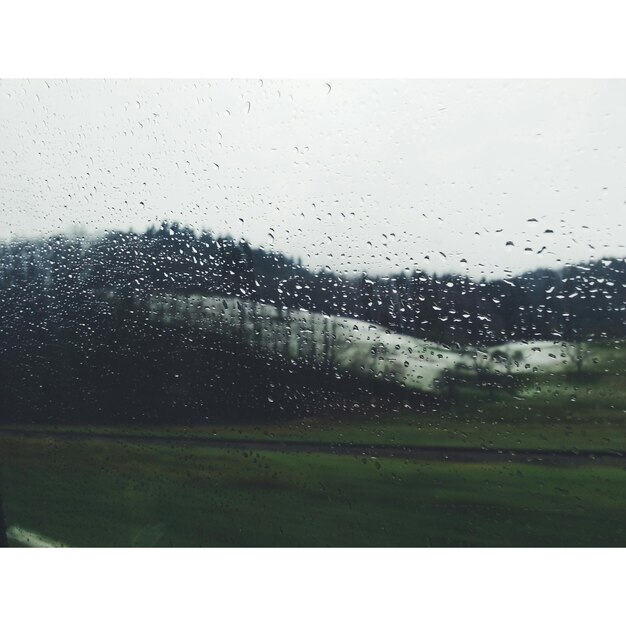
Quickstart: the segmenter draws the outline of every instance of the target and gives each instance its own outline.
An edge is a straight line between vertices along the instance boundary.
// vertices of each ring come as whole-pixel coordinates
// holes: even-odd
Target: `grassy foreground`
[[[623,466],[585,465],[558,467],[514,463],[488,464],[361,458],[323,454],[265,452],[158,445],[125,444],[107,441],[70,441],[16,438],[5,435],[0,437],[1,485],[8,525],[23,527],[72,546],[585,546],[626,546],[626,529],[623,522],[626,505],[626,471]]]
[[[89,415],[81,425],[5,425],[0,427],[0,488],[8,524],[75,546],[626,546],[626,468],[623,461],[552,466],[519,462],[458,462],[392,458],[379,459],[329,453],[246,451],[246,439],[267,440],[507,449],[626,452],[626,348],[621,344],[594,346],[595,362],[590,362],[581,375],[569,370],[526,374],[513,392],[459,388],[456,401],[435,409],[349,419],[335,417],[285,421],[235,425],[216,422],[190,426],[89,425]],[[241,440],[241,448],[184,446],[181,438]],[[127,436],[126,442],[92,438],[106,433]],[[131,438],[153,435],[169,439],[145,444]],[[41,436],[42,432],[80,434],[78,439]],[[38,438],[15,434],[16,430],[39,432]]]

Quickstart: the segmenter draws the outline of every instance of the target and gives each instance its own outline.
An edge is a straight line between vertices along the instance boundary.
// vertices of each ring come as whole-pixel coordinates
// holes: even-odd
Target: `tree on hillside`
[[[578,374],[581,374],[583,370],[583,366],[587,363],[591,356],[591,352],[585,341],[577,341],[573,343],[565,345],[565,353],[570,363],[575,367]]]
[[[495,350],[491,353],[491,358],[495,363],[503,366],[509,376],[512,372],[513,366],[518,367],[524,359],[524,355],[521,349],[500,348]]]

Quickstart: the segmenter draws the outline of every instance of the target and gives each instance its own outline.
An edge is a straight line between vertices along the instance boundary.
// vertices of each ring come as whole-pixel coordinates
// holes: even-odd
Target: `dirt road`
[[[451,446],[429,446],[351,443],[334,443],[309,441],[249,439],[148,435],[45,431],[31,431],[15,429],[1,429],[0,437],[5,436],[68,441],[104,440],[124,444],[147,445],[161,445],[177,447],[202,447],[273,451],[285,453],[322,453],[348,455],[368,458],[407,458],[431,461],[442,461],[476,463],[498,462],[535,463],[561,465],[575,465],[595,463],[608,463],[626,466],[626,454],[621,452],[585,450],[575,451],[519,449],[503,449]]]

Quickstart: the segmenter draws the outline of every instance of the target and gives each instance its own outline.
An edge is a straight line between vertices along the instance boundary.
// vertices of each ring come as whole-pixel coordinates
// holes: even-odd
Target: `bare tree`
[[[582,373],[584,364],[589,360],[591,353],[584,341],[577,341],[573,343],[565,345],[565,352],[571,364],[574,365],[578,374]]]
[[[496,349],[491,354],[491,359],[496,363],[505,367],[507,374],[512,374],[513,366],[518,367],[524,359],[524,355],[522,349],[517,349],[513,350],[509,349]]]

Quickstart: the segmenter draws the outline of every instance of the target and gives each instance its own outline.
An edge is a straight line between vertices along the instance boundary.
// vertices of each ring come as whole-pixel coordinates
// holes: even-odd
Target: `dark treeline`
[[[67,316],[52,328],[47,325],[31,324],[3,336],[0,354],[0,422],[97,423],[187,423],[259,421],[300,418],[312,415],[342,415],[387,412],[410,406],[424,408],[435,404],[436,399],[398,388],[391,380],[367,380],[347,372],[339,373],[331,363],[317,363],[308,358],[289,359],[278,353],[272,354],[232,338],[184,323],[166,324],[150,318],[139,302],[131,300],[116,300],[82,318]]]
[[[298,338],[295,355],[280,350],[268,351],[254,336],[262,331],[252,316],[250,328],[232,336],[178,320],[172,322],[147,313],[146,303],[151,295],[186,296],[193,294],[230,296],[289,309],[302,309],[372,321],[408,334],[450,345],[486,345],[512,340],[624,337],[625,261],[609,260],[553,271],[541,270],[511,279],[477,283],[463,276],[431,276],[419,271],[386,277],[350,276],[313,272],[284,256],[249,246],[246,242],[167,224],[140,234],[116,232],[94,239],[61,236],[0,245],[0,419],[4,421],[160,422],[165,423],[228,419],[241,420],[386,412],[408,406],[424,410],[435,406],[436,397],[406,390],[391,378],[363,377],[358,371],[339,371],[332,360],[333,325],[325,322],[324,358],[315,360],[305,348],[306,336]]]
[[[351,372],[338,372],[331,358],[317,359],[306,348],[307,336],[298,337],[296,357],[267,349],[248,331],[232,335],[176,319],[165,320],[149,313],[147,302],[150,294],[216,293],[250,299],[260,298],[254,259],[260,252],[229,240],[196,239],[191,233],[173,226],[138,236],[118,233],[95,241],[64,237],[5,245],[0,252],[0,422],[187,423],[301,418],[310,415],[351,415],[434,405],[437,400],[401,388],[391,379],[374,379]],[[326,341],[332,342],[331,324]]]
[[[580,339],[622,337],[626,335],[626,260],[608,259],[551,270],[540,269],[513,278],[478,282],[461,275],[432,276],[420,270],[381,277],[362,274],[349,276],[312,271],[284,255],[252,247],[246,242],[165,223],[140,234],[115,232],[94,240],[76,237],[64,237],[8,243],[0,247],[0,287],[5,305],[12,300],[17,307],[31,301],[32,312],[64,300],[54,316],[76,315],[86,300],[103,291],[138,295],[157,292],[234,296],[284,307],[358,318],[407,334],[449,345],[491,345],[510,341],[546,339],[574,341]],[[10,320],[0,320],[5,329]],[[5,306],[4,311],[16,310]]]

